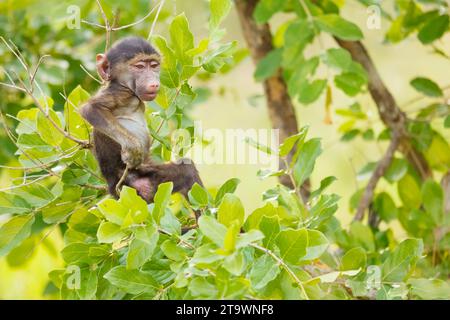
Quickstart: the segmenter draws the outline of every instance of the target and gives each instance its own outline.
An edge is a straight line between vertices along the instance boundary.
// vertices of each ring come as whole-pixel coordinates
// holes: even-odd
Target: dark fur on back
[[[119,62],[123,62],[133,58],[140,53],[148,54],[149,55],[154,54],[158,54],[156,50],[145,40],[139,37],[127,37],[117,43],[108,51],[107,56],[108,61],[113,65]]]

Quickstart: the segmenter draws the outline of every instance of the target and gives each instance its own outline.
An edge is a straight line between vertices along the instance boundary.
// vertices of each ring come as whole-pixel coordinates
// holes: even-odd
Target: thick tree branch
[[[288,137],[298,132],[298,125],[293,104],[288,94],[287,87],[282,75],[281,70],[277,70],[276,74],[264,80],[263,85],[272,127],[280,130],[280,140],[283,141]],[[257,24],[253,18],[253,13],[258,0],[236,0],[235,2],[244,37],[248,45],[253,60],[255,65],[273,49],[272,42],[272,35],[268,24]],[[304,200],[309,197],[309,182],[306,182],[301,188],[301,193]],[[280,177],[280,183],[290,188],[294,188],[288,176],[285,175]],[[280,168],[285,169],[284,161],[280,161]],[[291,160],[292,152],[288,160]]]
[[[380,117],[384,123],[391,131],[391,133],[396,134],[400,137],[399,150],[404,154],[406,158],[414,167],[424,180],[431,176],[432,173],[422,153],[417,150],[412,144],[406,129],[407,121],[406,115],[402,112],[391,93],[382,80],[372,60],[363,44],[358,41],[347,41],[334,37],[339,45],[350,53],[353,59],[361,64],[367,72],[369,80],[368,87],[370,93],[377,106]]]

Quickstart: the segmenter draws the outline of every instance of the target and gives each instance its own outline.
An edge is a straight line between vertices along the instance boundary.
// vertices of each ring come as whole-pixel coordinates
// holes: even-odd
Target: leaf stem
[[[291,277],[299,287],[306,300],[310,300],[309,296],[307,294],[302,282],[286,263],[279,257],[270,250],[261,246],[253,243],[249,245],[251,246],[261,251],[262,251],[270,256],[282,266],[285,270]]]

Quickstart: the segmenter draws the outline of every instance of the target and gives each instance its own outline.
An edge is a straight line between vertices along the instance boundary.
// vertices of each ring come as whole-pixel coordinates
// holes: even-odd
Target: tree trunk
[[[276,73],[276,74],[264,80],[263,84],[270,120],[274,129],[279,129],[280,135],[280,140],[283,141],[288,137],[298,132],[298,125],[294,107],[287,90],[287,86],[283,78],[281,68]],[[259,0],[236,0],[235,2],[244,37],[249,48],[253,61],[256,64],[273,50],[272,41],[272,35],[268,24],[257,24],[253,18],[253,12]],[[309,180],[301,187],[302,198],[305,200],[309,197]],[[290,188],[293,188],[292,183],[289,177],[285,175],[280,177],[280,183]],[[280,159],[280,168],[285,168],[284,162]],[[293,152],[287,157],[290,161]]]

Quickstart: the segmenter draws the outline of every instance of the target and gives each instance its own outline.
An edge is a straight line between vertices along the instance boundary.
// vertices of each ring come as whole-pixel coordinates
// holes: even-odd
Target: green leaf
[[[302,261],[314,260],[319,258],[326,250],[328,248],[329,244],[328,240],[322,232],[315,230],[307,230],[308,234],[308,245],[306,249],[306,255],[301,258]]]
[[[34,207],[40,208],[45,206],[51,202],[56,199],[57,196],[52,193],[49,189],[44,186],[40,184],[36,183],[19,188],[13,189],[9,191],[12,194],[19,196],[24,199],[25,199],[28,204]]]
[[[137,269],[144,265],[152,256],[158,242],[159,236],[158,228],[152,224],[147,226],[142,226],[137,228],[134,233],[135,237],[131,242],[128,251],[126,259],[127,265],[126,264],[127,269]]]
[[[282,48],[278,48],[273,50],[267,54],[264,58],[259,61],[256,69],[254,75],[256,81],[260,82],[270,77],[276,73],[279,68],[281,64],[282,56],[283,52]]]
[[[98,277],[97,272],[92,270],[88,267],[84,267],[79,269],[80,273],[79,274],[79,287],[75,286],[70,288],[67,287],[67,284],[71,283],[71,278],[73,278],[73,270],[62,275],[61,284],[61,298],[73,300],[73,299],[88,300],[92,300],[96,298],[96,294],[98,285]],[[73,286],[76,283],[72,283]]]
[[[226,17],[230,10],[231,6],[231,1],[229,0],[211,0],[210,3],[210,9],[211,13],[210,20],[210,28],[212,29],[218,27],[225,17]]]
[[[154,290],[159,289],[159,285],[149,272],[144,272],[136,270],[129,270],[122,266],[117,266],[110,270],[104,277],[112,284],[122,290],[129,293],[133,294],[137,294],[149,291],[151,292]]]
[[[60,146],[64,139],[64,135],[55,128],[54,124],[61,128],[61,122],[56,112],[52,109],[48,109],[48,117],[54,122],[52,122],[40,111],[37,116],[36,123],[37,130],[43,141],[53,146]]]
[[[106,199],[98,203],[98,208],[99,210],[107,220],[120,226],[122,225],[126,216],[128,212],[128,209],[124,207],[117,201],[113,199]]]
[[[182,13],[174,18],[169,28],[169,31],[173,46],[176,56],[186,64],[192,64],[186,54],[187,51],[194,48],[194,38],[192,33],[190,30],[188,21],[184,13]]]
[[[275,240],[279,233],[281,228],[280,227],[279,218],[276,216],[269,217],[267,216],[262,216],[261,220],[259,224],[259,227],[261,231],[264,235],[263,243],[265,247],[270,248],[272,248]]]
[[[297,19],[288,25],[283,37],[284,47],[282,57],[282,66],[287,69],[291,69],[293,65],[294,66],[299,64],[303,58],[303,52],[307,45],[313,41],[315,34],[315,30],[313,25],[308,20],[304,19]]]
[[[67,264],[86,263],[94,263],[99,261],[110,254],[109,246],[100,244],[88,243],[76,242],[68,245],[61,251],[62,256],[64,260]]]
[[[340,270],[346,271],[347,270],[356,270],[365,268],[367,262],[367,258],[366,253],[364,249],[360,247],[356,247],[351,249],[345,253],[345,254],[342,258],[341,263]]]
[[[232,178],[228,180],[219,188],[219,189],[215,197],[215,205],[218,206],[222,200],[225,195],[230,193],[234,193],[237,187],[240,182],[240,180],[236,178]]]
[[[161,248],[161,249],[166,256],[170,259],[174,261],[182,261],[187,257],[187,253],[184,250],[171,240],[167,240],[162,243]]]
[[[398,193],[403,204],[407,208],[414,209],[418,209],[421,205],[422,199],[421,195],[421,191],[417,182],[411,175],[407,174],[399,181],[397,185]]]
[[[446,128],[450,128],[450,115],[449,115],[445,118],[444,123],[444,127]]]
[[[216,287],[206,279],[202,277],[196,277],[190,282],[189,286],[189,290],[194,297],[202,297],[213,298],[217,295],[218,291]]]
[[[236,220],[240,227],[244,223],[244,219],[245,215],[244,208],[239,198],[233,194],[226,194],[223,198],[221,203],[218,209],[217,217],[219,222],[228,227]]]
[[[425,152],[425,157],[427,161],[431,167],[437,170],[447,172],[450,168],[450,147],[448,142],[441,135],[434,132],[432,138],[431,143],[428,148]]]
[[[274,260],[268,255],[265,254],[256,259],[250,271],[249,275],[252,286],[255,290],[259,290],[263,288],[270,282],[276,278],[280,272],[280,268]]]
[[[222,224],[212,217],[203,215],[199,219],[198,224],[200,229],[205,236],[214,242],[217,246],[221,247],[224,243],[225,237],[227,232],[227,228]]]
[[[350,54],[347,50],[340,48],[332,48],[327,50],[325,57],[325,62],[330,66],[342,71],[348,71],[351,65],[352,61],[351,55]]]
[[[394,202],[388,193],[384,192],[383,192],[379,194],[378,194],[375,199],[374,201],[373,208],[374,211],[383,221],[388,222],[398,217],[398,210]]]
[[[363,39],[363,34],[357,25],[344,19],[338,15],[334,14],[328,14],[315,17],[315,21],[317,26],[323,31],[333,34],[335,36],[344,40],[355,41]]]
[[[125,232],[121,230],[120,226],[111,222],[103,221],[100,225],[97,232],[97,237],[99,242],[102,243],[112,243],[121,240],[126,234]]]
[[[393,183],[398,181],[407,173],[408,167],[408,162],[404,159],[394,158],[384,174],[384,176],[389,182]]]
[[[400,243],[395,249],[388,257],[382,266],[382,280],[389,282],[399,282],[404,281],[409,274],[412,268],[415,264],[417,260],[421,258],[423,250],[423,243],[421,239],[407,239]]]
[[[236,276],[237,276],[241,275],[244,270],[246,266],[246,261],[244,255],[241,251],[237,251],[232,254],[226,257],[224,261],[223,266],[227,271]]]
[[[293,172],[296,183],[300,185],[309,178],[314,168],[316,160],[321,153],[322,152],[321,143],[319,138],[314,138],[304,143],[299,152],[299,156],[294,166],[294,172]]]
[[[426,279],[422,278],[418,279],[410,279],[408,283],[411,287],[411,294],[425,300],[432,300],[443,299],[448,300],[450,296],[450,287],[449,283],[440,279]]]
[[[294,147],[296,145],[300,146],[303,145],[305,139],[309,128],[308,126],[303,126],[297,134],[291,136],[285,139],[279,148],[279,155],[280,157],[284,157],[288,155]]]
[[[337,211],[338,207],[337,202],[339,201],[340,197],[335,194],[329,195],[321,195],[310,211],[310,214],[313,218],[309,225],[310,228],[315,228],[328,221],[333,215]]]
[[[188,193],[188,197],[190,202],[197,207],[204,207],[208,205],[209,201],[209,196],[207,191],[197,183],[195,183],[192,187],[190,191]]]
[[[27,215],[25,216],[15,216],[5,223],[0,227],[0,256],[3,256],[7,254],[13,249],[22,243],[25,239],[29,237],[31,232],[31,228],[35,220],[34,215]]]
[[[83,103],[87,101],[90,97],[89,93],[83,89],[79,84],[69,95],[66,102],[64,106],[64,113],[66,128],[69,134],[83,140],[87,140],[89,137],[89,132],[88,127],[86,123],[80,115],[79,110]]]
[[[423,205],[427,213],[431,215],[437,227],[442,224],[444,209],[444,194],[442,189],[439,184],[432,180],[427,180],[422,186],[421,192],[423,201]]]
[[[262,0],[257,3],[257,4],[255,9],[253,13],[253,16],[256,22],[260,24],[267,22],[276,12],[281,10],[283,7],[286,0]]]
[[[166,182],[160,184],[154,198],[154,207],[152,213],[152,215],[156,222],[158,223],[163,215],[168,204],[172,193],[173,187],[173,183],[171,182]]]
[[[36,236],[31,235],[31,236],[27,238],[19,245],[10,251],[6,257],[6,260],[9,266],[14,267],[21,267],[33,257],[34,249],[38,244],[39,238]]]
[[[366,79],[357,73],[351,72],[345,72],[341,74],[334,77],[335,83],[338,88],[351,97],[355,96],[362,91],[363,86],[366,84]]]
[[[228,64],[234,63],[232,57],[236,50],[237,42],[233,41],[234,42],[227,43],[219,46],[219,47],[211,49],[204,54],[202,61],[202,65],[203,69],[210,73],[214,73],[218,71]]]
[[[323,92],[326,87],[327,83],[327,80],[322,79],[318,79],[311,82],[305,81],[301,83],[298,89],[298,98],[300,103],[305,104],[305,105],[310,104],[317,100]]]
[[[422,93],[427,96],[434,97],[442,97],[443,93],[440,87],[433,81],[427,78],[422,77],[418,77],[414,79],[409,83],[419,92]]]
[[[335,181],[337,180],[337,178],[333,176],[331,176],[324,178],[320,183],[320,184],[319,188],[313,191],[310,196],[312,198],[314,198],[318,196]]]
[[[418,34],[419,40],[424,44],[429,44],[442,37],[444,33],[448,30],[449,24],[449,15],[445,14],[434,18],[427,22],[421,29]]]
[[[18,112],[16,117],[20,121],[17,126],[15,130],[18,135],[27,134],[32,134],[36,133],[37,129],[36,128],[36,124],[37,114],[40,112],[38,108],[31,108],[29,109],[25,109]]]
[[[263,207],[255,209],[247,218],[245,224],[245,228],[246,230],[255,229],[259,229],[260,227],[260,223],[263,216],[269,217],[277,215],[277,210],[271,202],[267,202]]]
[[[264,238],[264,234],[261,231],[257,230],[251,230],[247,232],[239,234],[238,239],[237,237],[236,249],[242,248],[247,246],[254,242],[256,242]]]
[[[160,225],[164,230],[169,232],[172,234],[176,235],[180,235],[181,233],[181,225],[179,220],[169,208],[167,208],[164,215],[163,216],[160,220]]]
[[[297,230],[291,229],[286,229],[280,232],[276,240],[277,246],[279,247],[282,259],[290,263],[294,264],[298,263],[299,260],[306,255],[307,251],[308,241],[308,233],[306,229],[301,229]]]
[[[375,251],[375,241],[373,233],[371,229],[370,228],[359,221],[353,221],[350,227],[350,233],[356,243],[356,244],[361,246],[368,251],[371,252]]]
[[[220,253],[223,254],[228,255],[234,251],[236,247],[237,237],[239,233],[240,228],[236,221],[234,221],[228,228],[225,237],[223,247],[223,252],[221,249]]]
[[[121,189],[119,202],[123,207],[128,209],[128,213],[125,218],[123,227],[127,227],[132,224],[139,224],[143,223],[148,219],[149,215],[149,211],[146,202],[137,193],[136,189],[126,186]]]

